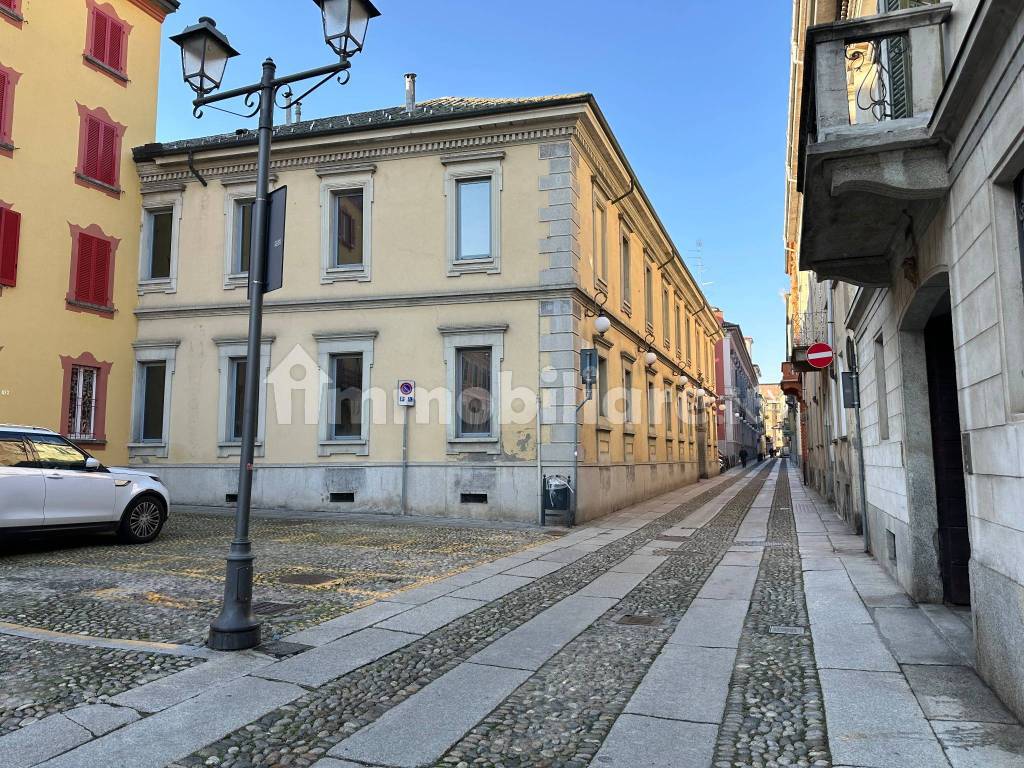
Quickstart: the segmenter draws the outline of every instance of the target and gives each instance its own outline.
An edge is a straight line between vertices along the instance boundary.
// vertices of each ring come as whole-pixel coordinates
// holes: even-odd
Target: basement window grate
[[[488,494],[484,493],[460,493],[460,503],[467,504],[467,503],[474,504],[484,504],[488,503]]]
[[[225,502],[230,503],[237,503],[238,499],[238,493],[225,493]]]
[[[271,641],[261,644],[255,648],[256,651],[279,658],[286,658],[311,649],[313,646],[304,644],[281,641]]]
[[[351,503],[355,501],[355,492],[331,492],[329,495],[330,502]]]
[[[252,609],[254,613],[263,616],[278,616],[292,611],[298,609],[298,604],[294,603],[286,603],[266,601],[260,601],[252,603]]]
[[[805,635],[805,627],[800,626],[774,625],[769,627],[768,634],[795,635]]]

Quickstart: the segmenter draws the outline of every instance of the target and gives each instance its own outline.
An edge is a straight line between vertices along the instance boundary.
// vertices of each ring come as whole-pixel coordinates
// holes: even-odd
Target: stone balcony
[[[946,2],[810,28],[808,32],[800,133],[801,148],[797,187],[804,195],[800,269],[816,271],[819,279],[836,279],[863,286],[888,285],[891,270],[889,246],[897,232],[906,230],[911,221],[927,217],[950,186],[944,148],[929,126],[944,85],[943,28],[953,4]]]

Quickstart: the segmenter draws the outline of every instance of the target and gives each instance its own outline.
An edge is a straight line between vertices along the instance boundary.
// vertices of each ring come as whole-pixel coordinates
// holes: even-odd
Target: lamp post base
[[[211,649],[228,651],[248,649],[259,645],[261,637],[261,625],[252,612],[252,583],[254,558],[249,541],[239,542],[232,542],[227,561],[224,602],[220,615],[211,624],[207,644]]]

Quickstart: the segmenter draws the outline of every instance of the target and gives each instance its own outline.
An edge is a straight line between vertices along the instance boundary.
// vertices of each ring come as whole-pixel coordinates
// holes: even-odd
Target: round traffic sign
[[[808,364],[815,368],[821,369],[826,368],[831,364],[834,358],[834,353],[829,344],[819,342],[810,346],[807,351],[807,358]]]
[[[409,381],[403,381],[400,385],[400,390],[401,394],[406,395],[412,394],[414,387],[413,383]]]

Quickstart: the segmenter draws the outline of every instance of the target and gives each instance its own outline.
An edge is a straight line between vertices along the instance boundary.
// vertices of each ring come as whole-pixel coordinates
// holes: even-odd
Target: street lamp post
[[[349,58],[362,50],[369,20],[380,15],[370,0],[313,0],[321,11],[325,41],[339,57],[336,63],[278,78],[273,60],[269,58],[262,63],[262,77],[257,83],[212,95],[221,85],[228,60],[239,55],[209,17],[201,17],[198,22],[170,39],[181,47],[183,78],[196,94],[193,104],[194,116],[202,117],[202,107],[240,97],[251,112],[243,117],[259,116],[256,196],[253,211],[253,239],[248,278],[250,303],[241,449],[234,536],[228,553],[223,605],[219,616],[211,623],[208,644],[215,650],[242,650],[260,644],[261,624],[252,611],[253,556],[249,528],[257,415],[263,304],[268,246],[268,198],[274,111],[278,89],[293,83],[320,77],[312,87],[282,106],[291,107],[334,77],[344,84],[340,75],[350,68]]]

